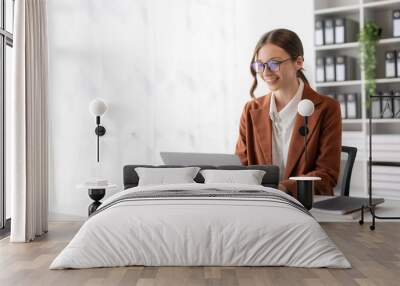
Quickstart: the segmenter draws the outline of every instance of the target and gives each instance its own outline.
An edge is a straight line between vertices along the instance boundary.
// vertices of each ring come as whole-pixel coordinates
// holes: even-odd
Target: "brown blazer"
[[[304,145],[304,137],[301,136],[298,131],[303,124],[304,118],[297,113],[294,126],[288,152],[289,152],[284,173],[284,178],[281,182],[290,192],[293,196],[297,197],[296,187],[296,183],[288,178],[292,176],[306,175],[313,176],[318,176],[323,179],[315,183],[315,193],[322,195],[333,195],[333,189],[337,182],[340,167],[341,141],[342,128],[340,107],[337,101],[327,96],[320,95],[307,84],[305,84],[302,96],[302,99],[309,99],[315,104],[315,112],[309,117],[308,124],[309,132],[307,140],[307,149],[308,165],[305,164]],[[245,105],[240,121],[239,135],[236,146],[236,153],[239,157],[243,165],[272,164],[272,124],[269,114],[269,110],[271,94],[270,94],[251,100]]]

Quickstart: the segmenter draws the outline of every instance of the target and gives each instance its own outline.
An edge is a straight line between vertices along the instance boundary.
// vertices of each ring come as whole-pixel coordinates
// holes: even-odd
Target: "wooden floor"
[[[90,269],[84,270],[48,270],[48,266],[54,258],[63,248],[80,227],[80,223],[52,223],[48,234],[34,242],[26,244],[10,244],[7,238],[0,241],[0,286],[35,285],[71,286],[80,285],[138,285],[142,286],[159,285],[175,286],[184,285],[249,285],[253,286],[270,285],[370,285],[400,285],[400,222],[378,222],[375,232],[369,231],[368,224],[361,226],[355,223],[322,223],[323,227],[331,238],[344,253],[354,267],[348,270],[334,269],[314,269],[279,267],[133,267]]]

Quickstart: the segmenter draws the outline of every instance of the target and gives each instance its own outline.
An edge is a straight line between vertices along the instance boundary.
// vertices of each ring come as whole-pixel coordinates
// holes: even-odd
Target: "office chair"
[[[353,168],[357,152],[357,148],[348,146],[342,146],[340,172],[337,185],[334,190],[335,196],[331,198],[324,200],[316,202],[312,205],[314,209],[319,209],[329,211],[336,214],[344,214],[360,210],[362,211],[361,216],[360,224],[363,224],[364,214],[363,215],[364,208],[368,208],[368,198],[354,197],[350,197],[350,185],[352,173]],[[377,205],[383,203],[385,199],[379,198],[373,198],[373,205]]]

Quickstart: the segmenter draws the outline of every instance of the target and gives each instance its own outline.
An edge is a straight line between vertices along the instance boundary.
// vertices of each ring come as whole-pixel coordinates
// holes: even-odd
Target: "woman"
[[[311,88],[303,72],[303,46],[297,34],[287,29],[277,29],[264,34],[256,45],[251,64],[251,73],[254,79],[250,92],[252,99],[246,103],[240,121],[239,136],[236,146],[236,153],[244,165],[265,164],[272,164],[280,167],[280,180],[279,189],[297,197],[295,181],[289,180],[289,177],[302,175],[322,177],[321,181],[315,181],[315,193],[321,195],[333,195],[333,189],[337,182],[340,165],[341,143],[341,116],[339,103],[329,97],[321,95]],[[315,109],[314,113],[309,117],[308,126],[309,130],[307,141],[307,163],[304,154],[304,138],[299,132],[304,120],[297,112],[297,105],[303,99],[308,99],[313,102]],[[271,92],[261,97],[256,98],[253,93],[257,86],[257,74],[265,81]]]

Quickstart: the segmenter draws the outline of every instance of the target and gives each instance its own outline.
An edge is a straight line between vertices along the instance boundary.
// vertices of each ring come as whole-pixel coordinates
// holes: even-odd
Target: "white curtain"
[[[11,98],[10,123],[11,148],[10,165],[11,209],[11,231],[10,242],[25,242],[30,241],[46,232],[48,228],[48,165],[47,106],[48,84],[47,12],[46,0],[15,0],[14,35],[14,48],[13,90]]]

